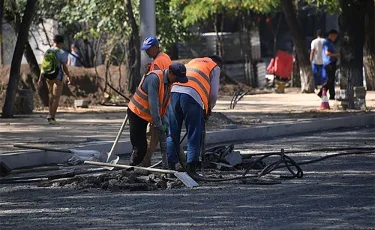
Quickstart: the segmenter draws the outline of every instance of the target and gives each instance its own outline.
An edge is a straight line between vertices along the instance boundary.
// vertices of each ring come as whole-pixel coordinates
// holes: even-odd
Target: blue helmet
[[[151,46],[155,46],[159,45],[159,43],[156,37],[146,37],[143,42],[143,44],[141,48],[141,50],[146,50],[150,48]]]

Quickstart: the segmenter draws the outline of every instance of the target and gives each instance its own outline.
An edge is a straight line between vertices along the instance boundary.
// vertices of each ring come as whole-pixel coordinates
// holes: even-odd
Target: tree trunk
[[[367,90],[375,90],[375,31],[374,27],[375,23],[374,11],[375,11],[374,1],[372,0],[367,0],[365,24],[365,36],[364,59],[364,64]]]
[[[3,28],[2,23],[4,11],[4,0],[0,0],[0,66],[4,65],[4,52],[3,47],[4,49],[3,42]]]
[[[125,44],[126,54],[125,62],[125,66],[128,71],[126,72],[127,86],[128,91],[132,94],[135,92],[138,85],[141,79],[140,72],[140,42],[138,25],[137,25],[130,0],[125,0],[125,4],[126,6],[129,19],[129,22],[131,26],[131,33]]]
[[[240,21],[241,25],[239,33],[239,38],[241,50],[241,55],[243,62],[244,68],[244,72],[246,84],[250,86],[255,88],[256,86],[256,82],[252,81],[254,80],[252,69],[252,65],[253,61],[252,56],[251,33],[251,28],[246,21],[247,16],[247,12],[241,12],[240,15]]]
[[[27,39],[25,46],[24,54],[27,61],[30,67],[31,73],[38,79],[40,75],[40,69],[38,64],[34,53],[28,40]],[[21,23],[21,16],[18,11],[17,6],[16,6],[13,1],[12,7],[12,11],[10,11],[6,12],[7,16],[7,22],[12,26],[15,33],[16,35],[19,32]],[[43,79],[43,86],[38,90],[38,94],[39,98],[43,105],[44,106],[48,106],[49,96],[48,90],[45,79]]]
[[[296,51],[297,56],[299,65],[301,72],[301,91],[305,93],[314,93],[314,83],[313,85],[314,80],[312,71],[309,59],[308,51],[305,45],[305,37],[302,31],[302,29],[298,22],[297,17],[296,10],[292,0],[281,0],[281,3],[286,20],[293,40]]]
[[[223,44],[221,35],[219,34],[221,26],[221,24],[219,28],[219,21],[222,22],[219,19],[220,14],[218,13],[215,14],[215,19],[214,28],[216,35],[216,54],[220,56],[223,56]]]
[[[38,79],[40,75],[40,68],[33,51],[29,42],[27,41],[25,45],[24,55],[29,65],[31,73],[34,75],[34,79]],[[48,106],[49,104],[49,94],[46,82],[46,81],[43,77],[43,84],[41,88],[39,88],[38,93],[40,99],[43,106]]]
[[[301,81],[300,70],[298,60],[296,54],[295,48],[294,46],[293,52],[294,60],[293,64],[292,77],[292,87],[301,87]]]
[[[27,0],[26,7],[22,19],[19,32],[18,34],[11,65],[9,80],[7,89],[6,93],[5,102],[3,107],[2,118],[8,118],[13,117],[13,113],[14,103],[19,82],[20,76],[20,69],[23,53],[28,36],[29,31],[32,20],[36,7],[37,0]]]
[[[354,94],[353,87],[358,86],[363,86],[363,49],[365,38],[365,33],[364,29],[366,5],[355,0],[340,0],[340,4],[342,11],[339,20],[341,39],[340,61],[341,65],[341,76],[342,82],[340,82],[341,88],[346,89],[348,100],[348,109],[354,109]]]

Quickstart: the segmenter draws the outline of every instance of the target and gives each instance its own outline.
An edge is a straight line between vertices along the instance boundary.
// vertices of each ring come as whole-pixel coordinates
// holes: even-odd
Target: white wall
[[[30,31],[29,41],[38,62],[41,63],[44,53],[49,47],[45,33],[44,33],[41,24],[40,26],[31,28]],[[4,45],[3,43],[4,51],[4,64],[7,65],[11,64],[13,54],[17,37],[14,32],[12,27],[3,20],[3,25]],[[53,36],[59,31],[57,27],[58,23],[52,20],[47,20],[44,24],[47,33],[50,41],[52,43]],[[23,65],[27,63],[26,59],[23,57],[22,61]]]

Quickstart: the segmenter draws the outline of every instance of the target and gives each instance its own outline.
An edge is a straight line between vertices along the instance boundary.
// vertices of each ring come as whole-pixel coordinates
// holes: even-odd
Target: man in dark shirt
[[[335,76],[337,65],[337,60],[339,55],[340,55],[336,50],[334,43],[336,41],[338,33],[336,30],[333,30],[329,31],[328,36],[323,43],[322,53],[323,63],[324,68],[326,72],[327,79],[325,83],[323,85],[318,94],[319,98],[320,96],[321,98],[323,87],[326,91],[329,90],[330,100],[334,100],[335,98]]]

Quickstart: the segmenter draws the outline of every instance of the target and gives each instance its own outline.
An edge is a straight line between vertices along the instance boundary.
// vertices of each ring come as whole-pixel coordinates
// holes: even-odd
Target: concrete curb
[[[324,131],[341,128],[375,126],[375,114],[358,115],[328,119],[321,119],[313,121],[308,121],[291,124],[286,124],[252,127],[228,130],[223,130],[207,132],[206,137],[206,144],[211,145],[250,140],[276,137],[281,136]],[[72,154],[44,151],[31,151],[33,152],[12,153],[0,155],[0,161],[3,161],[11,169],[49,164],[60,164],[65,162],[70,158]],[[108,152],[112,146],[113,142],[96,142],[95,144],[75,148],[73,149],[86,150],[96,150],[102,152]],[[124,141],[118,143],[114,154],[123,155],[132,151],[132,147],[130,141]],[[187,142],[186,138],[182,144],[185,148]]]
[[[375,126],[375,114],[367,114],[365,115],[349,116],[347,117],[326,119],[322,119],[314,121],[309,121],[301,122],[293,124],[286,124],[267,126],[263,126],[244,128],[231,130],[219,131],[214,131],[206,134],[206,144],[214,144],[237,141],[243,141],[247,140],[268,138],[280,136],[300,134],[304,133],[325,131],[334,129],[343,128],[358,127]]]

